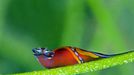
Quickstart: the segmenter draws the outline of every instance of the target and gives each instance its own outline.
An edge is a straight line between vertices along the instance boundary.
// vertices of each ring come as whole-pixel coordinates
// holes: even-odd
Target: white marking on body
[[[48,57],[48,59],[53,59],[50,57]]]
[[[75,56],[78,56],[78,53],[77,52],[73,52],[77,55]]]
[[[77,51],[73,48],[71,48],[71,49],[81,62],[81,63],[85,62],[83,60],[79,55]]]

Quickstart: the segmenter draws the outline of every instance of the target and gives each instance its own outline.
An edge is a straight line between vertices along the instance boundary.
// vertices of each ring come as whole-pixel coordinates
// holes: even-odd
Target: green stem
[[[116,56],[109,58],[107,58],[95,61],[85,63],[72,66],[63,67],[59,68],[52,69],[41,71],[27,72],[27,73],[13,74],[16,75],[71,75],[83,73],[87,72],[91,72],[99,70],[101,70],[115,66],[125,64],[130,62],[134,62],[134,52],[129,52],[131,53],[128,53]]]

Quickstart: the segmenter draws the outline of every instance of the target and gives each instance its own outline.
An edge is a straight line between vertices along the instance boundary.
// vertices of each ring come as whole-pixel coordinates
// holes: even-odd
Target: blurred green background
[[[26,72],[40,70],[45,70],[37,61],[34,57],[32,52],[31,49],[37,47],[47,47],[52,50],[52,49],[63,46],[73,46],[102,53],[109,53],[107,54],[119,53],[134,49],[134,39],[133,41],[134,35],[134,8],[133,10],[134,4],[134,0],[78,0],[24,0],[0,0],[0,73],[3,74]],[[90,73],[85,73],[80,75],[105,75],[133,75],[134,64],[133,63],[129,63],[129,64],[118,66],[104,70]]]

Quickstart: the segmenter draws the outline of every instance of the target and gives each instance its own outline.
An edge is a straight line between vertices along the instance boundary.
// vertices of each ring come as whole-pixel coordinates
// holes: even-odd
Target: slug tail
[[[128,53],[134,52],[134,50],[130,51],[129,51],[117,54],[111,54],[107,55],[109,54],[104,54],[95,52],[93,53],[100,57],[102,58],[106,58],[114,56],[120,55]]]

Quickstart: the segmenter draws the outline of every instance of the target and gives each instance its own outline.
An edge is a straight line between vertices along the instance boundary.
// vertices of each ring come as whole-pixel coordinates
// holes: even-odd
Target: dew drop
[[[129,62],[125,60],[124,63],[128,63]]]
[[[91,69],[90,69],[91,72],[95,70]]]

